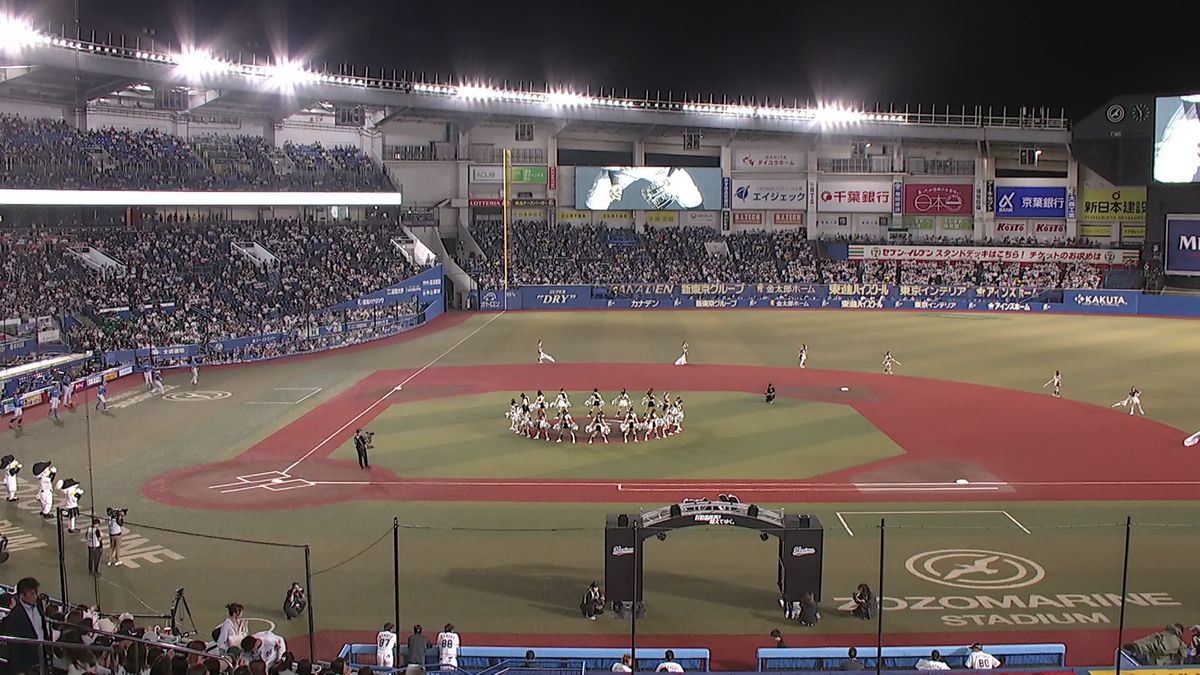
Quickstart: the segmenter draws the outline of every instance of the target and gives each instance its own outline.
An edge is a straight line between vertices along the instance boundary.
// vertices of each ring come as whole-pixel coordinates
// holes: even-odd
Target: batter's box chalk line
[[[264,472],[237,476],[234,482],[209,486],[209,489],[219,490],[223,494],[240,492],[255,489],[263,489],[272,492],[279,492],[315,486],[317,484],[307,480],[294,477],[285,472],[275,471]]]

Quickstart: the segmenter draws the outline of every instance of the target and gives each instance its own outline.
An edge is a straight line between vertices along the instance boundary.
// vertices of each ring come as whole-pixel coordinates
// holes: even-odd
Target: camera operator
[[[355,432],[354,440],[358,463],[361,469],[368,469],[370,468],[367,450],[373,447],[373,432],[366,432],[359,427]]]
[[[108,518],[108,530],[110,538],[111,550],[108,565],[115,565],[119,566],[123,564],[120,558],[120,544],[121,538],[124,532],[123,528],[128,509],[119,509],[108,507],[106,510]]]
[[[293,582],[286,594],[285,600],[283,606],[283,612],[288,620],[294,619],[302,614],[307,604],[304,590],[298,582]]]

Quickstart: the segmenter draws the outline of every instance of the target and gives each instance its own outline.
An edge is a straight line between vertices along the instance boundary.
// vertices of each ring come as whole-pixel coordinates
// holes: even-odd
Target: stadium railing
[[[816,671],[839,670],[842,663],[847,660],[847,648],[760,648],[757,653],[758,671]],[[1061,644],[990,645],[987,652],[1002,660],[1006,668],[1060,668],[1065,666],[1066,645]],[[960,646],[883,647],[883,670],[913,670],[918,659],[928,657],[934,649],[938,650],[947,664],[956,669],[965,667],[966,659],[970,652],[969,648]],[[877,652],[875,647],[859,647],[857,656],[869,670],[877,667]]]
[[[579,672],[583,670],[611,670],[611,666],[630,651],[626,648],[581,648],[539,647],[531,645],[518,647],[474,646],[461,647],[458,654],[458,668],[472,672],[498,673],[513,670],[562,671]],[[675,660],[687,671],[710,671],[710,650],[700,648],[674,648]],[[354,670],[362,666],[375,667],[376,646],[372,644],[345,644],[338,656],[346,660]],[[644,666],[638,670],[651,670],[665,659],[665,648],[638,648],[636,657]],[[522,668],[526,651],[532,649],[535,653],[535,669]],[[437,665],[436,650],[429,650],[425,665]],[[402,648],[399,660],[405,660],[408,651]],[[376,673],[388,673],[390,669],[376,669]]]

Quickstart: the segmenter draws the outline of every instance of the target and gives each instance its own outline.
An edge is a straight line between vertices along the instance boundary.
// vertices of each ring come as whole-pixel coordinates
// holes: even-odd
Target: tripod
[[[176,590],[172,604],[170,616],[170,627],[173,635],[184,637],[198,633],[187,599],[184,594],[184,588],[181,587]],[[183,611],[191,625],[191,633],[184,633],[179,631],[177,619],[181,605]]]

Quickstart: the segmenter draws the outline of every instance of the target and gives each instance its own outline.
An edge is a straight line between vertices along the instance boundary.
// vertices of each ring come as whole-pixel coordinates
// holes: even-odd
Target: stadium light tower
[[[6,52],[14,52],[27,47],[46,42],[47,38],[25,21],[16,17],[4,15],[0,15],[0,48]]]

